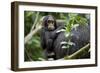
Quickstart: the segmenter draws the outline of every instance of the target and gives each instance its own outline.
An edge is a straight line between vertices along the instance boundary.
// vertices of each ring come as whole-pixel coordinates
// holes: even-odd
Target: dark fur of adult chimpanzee
[[[65,31],[61,31],[61,29],[64,29],[64,24],[59,23],[61,24],[60,25],[58,24],[53,16],[49,15],[47,16],[43,19],[43,22],[42,27],[43,25],[41,32],[41,45],[44,50],[44,55],[48,61],[48,57],[49,58],[59,59],[65,57],[66,55],[70,55],[77,51],[88,43],[90,42],[90,25],[80,25],[75,29],[74,27],[71,31],[72,36],[70,36],[70,42],[75,43],[68,48],[66,48],[66,44],[69,40],[68,36],[66,39],[65,35]],[[79,58],[89,58],[90,56],[89,52],[88,54],[85,55]]]
[[[56,59],[58,59],[62,58],[67,55],[70,55],[77,51],[84,46],[90,42],[90,25],[80,25],[75,29],[74,27],[71,32],[72,36],[70,36],[70,41],[71,42],[75,43],[68,48],[64,47],[68,41],[69,39],[69,38],[66,38],[64,34],[64,32],[59,33],[59,34],[56,39],[54,43],[54,50]],[[80,57],[78,58],[90,58],[90,53],[87,54]]]
[[[56,38],[58,34],[57,31],[61,29],[62,28],[64,27],[62,26],[58,27],[56,23],[56,22],[55,18],[51,15],[47,15],[49,16],[45,16],[43,20],[42,26],[43,26],[41,30],[41,45],[44,50],[44,54],[47,60],[49,58],[54,58],[55,60],[54,46],[55,45],[53,45]]]

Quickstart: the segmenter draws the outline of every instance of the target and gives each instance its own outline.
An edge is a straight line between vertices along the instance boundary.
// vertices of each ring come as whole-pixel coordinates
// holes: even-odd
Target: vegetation
[[[42,20],[41,20],[44,16],[48,15],[52,15],[58,20],[64,20],[65,25],[66,33],[65,35],[69,36],[71,35],[70,33],[72,28],[75,28],[80,25],[85,25],[89,24],[89,20],[90,16],[89,14],[85,14],[73,13],[65,13],[49,12],[39,12],[29,11],[25,11],[24,14],[24,30],[25,28],[24,32],[25,44],[24,42],[25,47],[25,51],[24,53],[25,57],[25,61],[38,61],[45,60],[43,53],[43,49],[41,48],[40,41],[40,32],[41,24]],[[69,42],[69,45],[73,44],[71,43],[73,42]]]

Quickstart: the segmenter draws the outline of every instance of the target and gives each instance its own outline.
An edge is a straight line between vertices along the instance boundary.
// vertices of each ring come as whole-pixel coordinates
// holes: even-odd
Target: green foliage
[[[69,37],[68,43],[67,41],[67,45],[66,47],[68,48],[72,45],[74,45],[74,43],[70,41],[70,36],[73,34],[70,34],[71,30],[74,28],[75,28],[80,25],[85,25],[89,23],[89,14],[85,14],[71,13],[65,13],[51,12],[39,12],[38,16],[37,13],[38,12],[32,11],[25,11],[24,14],[24,37],[28,35],[29,34],[31,29],[33,25],[33,24],[36,25],[36,24],[33,23],[37,23],[38,23],[40,19],[44,16],[48,15],[52,15],[57,19],[63,20],[67,21],[65,22],[66,28],[65,26],[66,33],[67,34],[65,34],[68,39]],[[25,43],[25,51],[24,53],[25,57],[25,61],[37,61],[44,60],[45,58],[43,53],[43,49],[41,47],[40,40],[41,42],[40,37],[40,31],[38,31],[31,39],[26,45]],[[37,17],[37,22],[36,20]]]
[[[24,28],[25,28],[24,32],[24,36],[26,36],[29,32],[29,31],[31,28],[34,21],[33,15],[34,17],[34,12],[29,12],[25,11],[24,14],[24,24],[25,24]]]
[[[70,32],[73,28],[75,28],[80,25],[87,25],[89,22],[88,17],[89,19],[89,14],[79,14],[73,13],[69,13],[68,16],[69,20],[68,18],[68,21],[66,21],[66,32]]]
[[[69,13],[68,16],[68,21],[66,21],[66,25],[65,29],[66,31],[65,35],[68,40],[66,47],[69,48],[73,45],[75,44],[69,40],[71,40],[70,37],[74,34],[71,34],[71,31],[74,27],[75,31],[79,25],[86,25],[90,22],[88,21],[89,15],[87,14],[81,14],[73,13]],[[70,44],[69,45],[69,43],[70,43]]]
[[[34,60],[35,61],[44,60],[45,59],[43,53],[43,49],[41,47],[40,40],[40,36],[39,32],[41,31],[38,31],[31,39],[26,45],[25,43],[25,54],[24,52],[25,56],[25,61],[30,61]],[[32,29],[33,24],[36,25],[36,24],[33,23],[36,23],[42,18],[42,17],[48,15],[52,15],[57,19],[66,19],[65,15],[66,15],[68,14],[53,12],[39,12],[39,13],[37,18],[37,15],[38,12],[29,11],[25,11],[24,14],[24,24],[25,24],[24,28],[25,28],[24,32],[24,36],[26,36],[30,33],[31,27]],[[37,21],[37,22],[36,21],[36,17],[37,19],[38,17]]]
[[[36,34],[33,38],[32,36],[31,42],[30,40],[25,46],[25,50],[27,50],[28,54],[28,56],[31,56],[28,58],[31,58],[30,61],[31,59],[35,61],[39,61],[41,57],[42,58],[44,59],[43,52],[43,51],[40,45],[40,36],[39,38]],[[27,58],[25,58],[26,60],[27,62]]]

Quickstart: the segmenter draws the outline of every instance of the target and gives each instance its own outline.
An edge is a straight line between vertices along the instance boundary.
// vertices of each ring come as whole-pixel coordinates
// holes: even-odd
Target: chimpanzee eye
[[[52,23],[53,25],[54,21],[52,20],[48,20],[48,23]]]
[[[48,24],[49,23],[52,21],[48,20]]]

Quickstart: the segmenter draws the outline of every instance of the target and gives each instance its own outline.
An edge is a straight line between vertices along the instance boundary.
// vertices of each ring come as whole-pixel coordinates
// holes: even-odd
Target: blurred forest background
[[[25,47],[24,52],[24,61],[39,61],[44,60],[43,51],[42,47],[41,49],[40,40],[40,30],[42,26],[41,25],[43,17],[47,15],[52,15],[57,19],[55,20],[59,20],[63,21],[66,29],[67,34],[68,33],[70,33],[71,29],[74,28],[79,25],[85,25],[89,24],[90,20],[90,15],[88,14],[70,13],[66,13],[50,12],[41,12],[29,11],[25,11],[24,14],[24,36],[25,40],[24,47],[25,45],[24,49]]]

